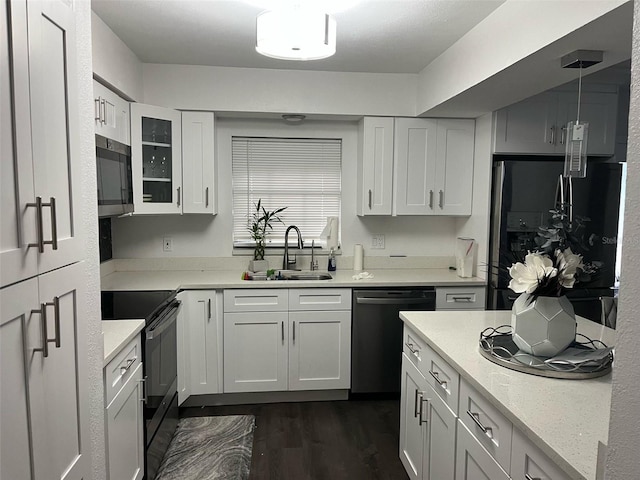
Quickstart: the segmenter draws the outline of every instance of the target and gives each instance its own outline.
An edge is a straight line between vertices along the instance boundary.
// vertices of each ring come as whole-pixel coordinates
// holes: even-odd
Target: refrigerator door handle
[[[568,196],[569,194],[568,203],[569,225],[572,225],[573,221],[573,191],[572,178],[573,177],[569,176],[568,181]]]

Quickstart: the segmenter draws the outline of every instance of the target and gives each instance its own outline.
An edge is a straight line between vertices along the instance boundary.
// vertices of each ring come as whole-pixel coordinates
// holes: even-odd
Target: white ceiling
[[[269,0],[92,0],[92,9],[138,57],[144,63],[182,64],[279,69],[297,69],[354,72],[387,73],[418,73],[462,36],[504,2],[504,0],[360,0],[349,8],[344,8],[350,0],[300,0],[320,2],[327,7],[337,20],[337,53],[329,59],[304,62],[278,60],[264,57],[255,52],[255,19]]]

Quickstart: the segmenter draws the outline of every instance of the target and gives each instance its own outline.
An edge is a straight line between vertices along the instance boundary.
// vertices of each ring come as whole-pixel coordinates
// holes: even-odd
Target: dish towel
[[[352,276],[352,279],[355,280],[370,279],[374,278],[374,275],[368,272],[362,272]]]

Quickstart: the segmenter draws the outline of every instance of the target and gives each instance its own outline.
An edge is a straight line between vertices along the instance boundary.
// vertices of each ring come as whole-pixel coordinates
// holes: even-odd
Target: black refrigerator
[[[599,323],[601,316],[601,296],[613,296],[614,291],[622,165],[603,158],[589,158],[587,164],[587,176],[583,178],[573,178],[571,192],[569,196],[567,182],[560,188],[559,179],[564,169],[564,157],[516,156],[495,155],[493,160],[492,201],[490,233],[488,309],[509,310],[518,295],[508,288],[510,277],[506,269],[517,261],[521,261],[529,250],[536,250],[536,239],[540,226],[547,226],[551,215],[550,211],[556,207],[562,192],[570,202],[574,218],[587,218],[582,231],[583,247],[578,249],[584,261],[598,266],[597,272],[587,281],[577,283],[567,294],[577,314]]]

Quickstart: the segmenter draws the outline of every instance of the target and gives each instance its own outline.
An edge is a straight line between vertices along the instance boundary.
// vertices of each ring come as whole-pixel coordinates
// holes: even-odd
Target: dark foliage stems
[[[283,207],[270,211],[266,210],[262,204],[261,198],[255,205],[255,209],[248,224],[247,229],[255,242],[254,255],[254,260],[264,260],[267,235],[273,230],[273,223],[278,222],[284,224],[279,214],[288,207]]]

